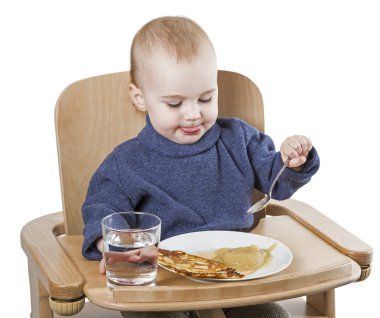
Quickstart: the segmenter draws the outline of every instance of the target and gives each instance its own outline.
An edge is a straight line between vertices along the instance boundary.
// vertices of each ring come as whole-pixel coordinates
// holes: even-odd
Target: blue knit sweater
[[[208,230],[241,230],[250,228],[253,223],[253,216],[246,213],[251,204],[253,187],[267,194],[272,181],[282,165],[280,153],[276,151],[271,139],[246,123],[238,119],[218,119],[216,124],[196,143],[189,145],[181,145],[164,138],[155,131],[147,116],[147,124],[138,136],[119,145],[105,160],[94,174],[90,183],[87,196],[82,208],[82,214],[84,222],[84,238],[82,253],[86,258],[97,260],[101,258],[101,254],[93,244],[101,235],[101,219],[110,213],[130,210],[149,212],[161,217],[162,222],[161,239],[188,232]],[[302,171],[296,172],[287,168],[272,192],[274,198],[280,200],[289,198],[298,188],[307,183],[319,167],[319,158],[314,147]]]

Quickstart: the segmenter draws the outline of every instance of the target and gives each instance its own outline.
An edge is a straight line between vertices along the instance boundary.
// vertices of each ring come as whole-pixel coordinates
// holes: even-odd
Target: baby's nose
[[[185,113],[185,119],[188,120],[195,120],[200,118],[201,117],[201,113],[200,108],[197,104],[198,103],[192,103],[186,108]]]

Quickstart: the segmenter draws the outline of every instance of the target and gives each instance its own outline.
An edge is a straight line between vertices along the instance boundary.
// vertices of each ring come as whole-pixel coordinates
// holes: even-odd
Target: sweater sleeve
[[[276,150],[272,139],[268,136],[260,132],[256,129],[243,122],[242,123],[246,140],[247,149],[247,153],[250,161],[254,176],[255,188],[264,193],[268,193],[271,185],[273,181],[283,164],[280,152]],[[272,194],[272,198],[279,200],[289,199],[298,189],[309,182],[314,174],[318,171],[320,164],[319,157],[315,148],[313,147],[308,156],[307,160],[304,165],[302,170],[298,172],[287,168],[279,179],[274,188]]]
[[[111,154],[102,164],[92,177],[88,190],[87,196],[82,208],[82,216],[84,224],[84,231],[83,229],[84,238],[82,248],[82,253],[85,258],[92,260],[99,260],[103,257],[101,253],[96,247],[95,243],[102,235],[101,220],[108,215],[117,212],[134,210],[131,201],[122,189],[118,174],[117,163],[115,157]]]

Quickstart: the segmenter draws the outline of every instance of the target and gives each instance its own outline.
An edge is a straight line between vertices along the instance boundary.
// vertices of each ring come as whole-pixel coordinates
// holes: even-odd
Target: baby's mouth
[[[198,133],[201,128],[200,124],[199,126],[191,127],[181,127],[180,129],[186,134],[194,134]]]

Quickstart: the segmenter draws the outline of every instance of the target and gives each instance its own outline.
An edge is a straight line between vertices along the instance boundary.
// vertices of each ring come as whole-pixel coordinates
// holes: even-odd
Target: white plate
[[[270,263],[250,274],[246,275],[242,278],[227,279],[205,278],[199,279],[186,276],[188,278],[203,282],[208,281],[232,281],[249,280],[274,274],[288,267],[292,260],[292,254],[289,248],[282,243],[269,237],[258,235],[250,233],[230,231],[204,231],[200,232],[196,232],[188,233],[172,237],[161,241],[160,248],[170,250],[181,250],[190,254],[197,254],[197,252],[212,250],[224,247],[233,248],[251,245],[255,245],[262,249],[268,249],[272,244],[277,243],[275,248],[271,252],[273,257]],[[160,266],[172,272],[172,270],[160,264]]]

